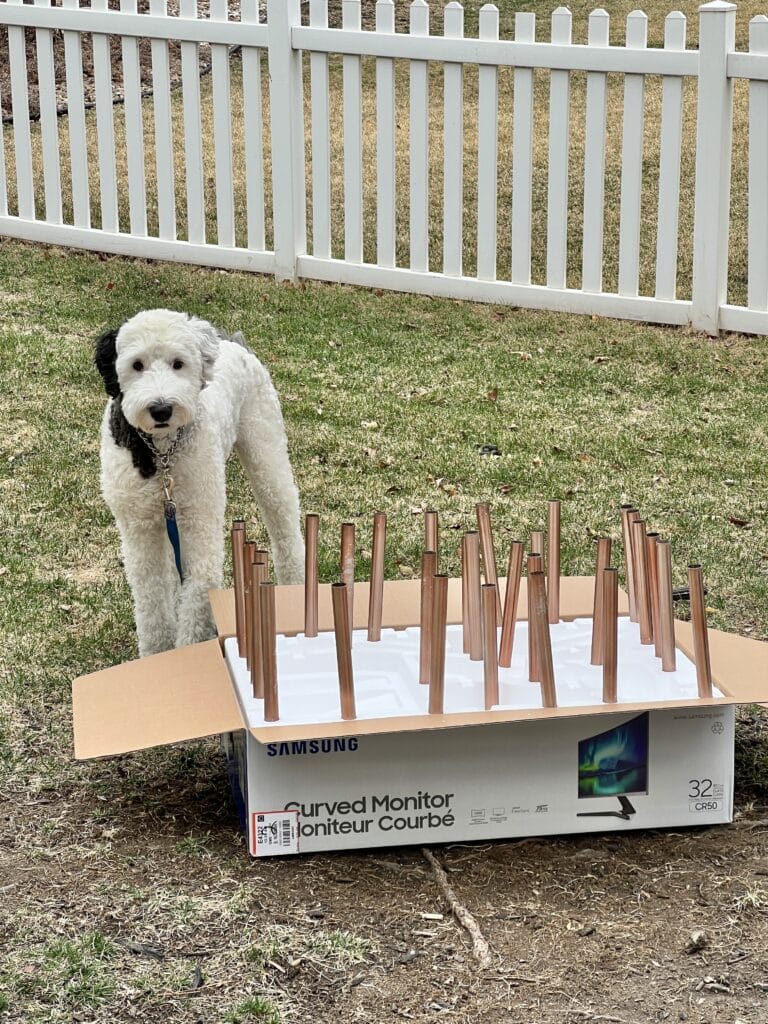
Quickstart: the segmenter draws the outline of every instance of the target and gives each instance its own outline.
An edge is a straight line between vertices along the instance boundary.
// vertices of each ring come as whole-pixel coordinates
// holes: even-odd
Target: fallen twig
[[[458,922],[470,934],[473,955],[483,969],[489,968],[492,963],[491,950],[476,921],[472,915],[458,900],[449,882],[445,871],[439,862],[428,848],[422,848],[422,854],[430,865],[438,885],[445,898],[452,913]]]

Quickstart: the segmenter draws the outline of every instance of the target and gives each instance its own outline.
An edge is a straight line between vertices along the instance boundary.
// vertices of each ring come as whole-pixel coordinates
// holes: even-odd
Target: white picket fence
[[[688,324],[713,334],[722,329],[768,334],[768,17],[751,21],[749,52],[735,51],[736,6],[717,0],[699,8],[699,50],[686,49],[686,19],[675,11],[666,18],[663,49],[647,47],[647,18],[639,10],[628,15],[625,46],[609,45],[609,17],[602,9],[590,14],[587,44],[573,44],[570,11],[560,7],[552,14],[550,42],[537,41],[534,15],[517,13],[513,39],[500,38],[498,9],[488,3],[480,12],[478,38],[464,37],[462,6],[445,6],[442,35],[431,34],[427,0],[408,5],[408,31],[397,30],[394,0],[377,0],[375,29],[361,29],[361,0],[342,0],[342,26],[328,27],[327,0],[311,0],[303,21],[299,0],[268,0],[266,20],[260,17],[258,0],[242,0],[240,20],[229,20],[227,0],[211,0],[210,18],[198,18],[196,0],[180,0],[179,16],[169,16],[165,0],[150,0],[149,13],[137,14],[136,0],[120,0],[120,10],[107,9],[107,0],[63,0],[58,8],[47,0],[0,2],[0,31],[6,26],[12,90],[0,98],[0,234],[114,253],[265,272],[283,279],[309,278],[421,293],[675,324]],[[728,303],[734,92],[735,79],[749,79],[746,293],[740,304]],[[650,82],[661,81],[657,179],[653,181],[655,228],[647,242],[646,103]],[[623,75],[619,188],[606,190],[610,81]],[[471,219],[465,189],[467,83],[476,69],[476,162]],[[686,79],[696,86],[695,179],[682,179]],[[541,75],[548,72],[546,194],[537,187],[536,147],[543,131],[534,98],[542,93]],[[572,90],[578,74],[586,77],[579,180],[574,182]],[[681,188],[692,212],[690,282],[680,295]],[[39,126],[30,124],[25,28],[35,30],[35,68],[39,87]],[[606,288],[606,222],[618,221],[615,288]],[[150,41],[153,98],[142,98],[138,46]],[[82,73],[84,46],[92,48],[96,109],[87,110]],[[67,117],[56,115],[56,61],[64,65]],[[435,142],[435,68],[441,65],[442,133]],[[117,116],[110,86],[116,60],[122,71],[123,103]],[[375,110],[367,110],[365,74],[375,64]],[[182,86],[177,98],[171,87],[171,55],[178,53]],[[210,47],[210,83],[200,78],[201,46]],[[242,109],[233,110],[234,73],[242,74]],[[435,145],[440,145],[442,186],[435,194]],[[375,159],[367,152],[366,131],[375,118]],[[511,159],[506,159],[500,143],[511,132]],[[655,267],[648,286],[641,269],[650,259]],[[540,282],[531,272],[544,249]],[[541,242],[534,230],[547,208]],[[341,61],[341,96],[333,94]],[[464,268],[470,242],[472,273]],[[240,48],[236,72],[231,48]],[[396,190],[405,177],[407,197]]]

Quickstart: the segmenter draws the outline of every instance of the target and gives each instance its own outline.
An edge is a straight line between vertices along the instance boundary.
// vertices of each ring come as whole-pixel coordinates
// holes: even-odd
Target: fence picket
[[[618,290],[620,295],[637,296],[639,285],[639,268],[644,128],[644,105],[645,83],[643,75],[627,74],[624,79],[624,99],[621,172]],[[644,49],[647,44],[647,17],[642,11],[633,11],[627,16],[626,47],[632,49]]]
[[[395,157],[396,135],[394,61],[387,58],[379,58],[376,62],[376,77],[377,179],[376,198],[377,220],[377,262],[380,266],[394,267],[396,250],[396,166]],[[395,13],[394,0],[376,0],[376,32],[383,34],[392,34],[395,30]]]
[[[264,182],[262,88],[261,65],[261,53],[257,47],[245,46],[242,52],[244,147],[246,174],[246,203],[247,245],[250,250],[264,251],[265,247]],[[243,0],[241,7],[241,19],[244,24],[259,24],[259,0]]]
[[[748,307],[761,311],[768,311],[768,81],[751,81],[749,88],[749,133],[748,227]],[[749,28],[749,52],[768,54],[768,17],[761,15],[752,19]]]
[[[180,43],[182,86],[182,109],[184,144],[187,238],[190,243],[204,243],[206,239],[204,181],[199,54],[199,43],[186,41]],[[183,18],[192,19],[197,18],[197,0],[181,0],[180,14]]]
[[[443,187],[443,273],[449,276],[461,276],[463,251],[463,177],[464,153],[463,122],[464,118],[463,99],[463,64],[445,63],[444,68],[444,132]],[[451,0],[444,9],[444,34],[446,38],[462,38],[464,11],[458,0]]]
[[[119,227],[112,80],[112,69],[108,35],[101,33],[93,33],[92,40],[95,101],[96,109],[98,160],[101,218],[101,230],[117,234]],[[107,11],[107,0],[92,0],[92,10]]]
[[[0,216],[7,217],[8,213],[7,176],[5,154],[5,142],[3,118],[3,97],[2,90],[0,90]]]
[[[513,79],[513,152],[511,236],[511,279],[514,284],[528,285],[531,281],[532,174],[533,141],[534,79],[533,69],[515,67]],[[516,12],[515,17],[515,42],[533,43],[535,39],[535,13]]]
[[[570,71],[552,70],[550,74],[549,135],[547,216],[547,259],[546,282],[548,287],[564,288],[566,284],[568,200],[569,123],[570,119]],[[569,44],[571,40],[571,13],[567,8],[559,7],[552,14],[551,40],[553,44]]]
[[[171,240],[176,239],[175,191],[174,155],[170,92],[170,74],[168,44],[166,40],[153,38],[150,42],[153,91],[155,156],[158,221],[158,231],[160,239]],[[150,0],[150,14],[157,16],[167,15],[167,0]]]
[[[312,189],[313,252],[316,257],[328,260],[331,256],[331,224],[330,219],[331,197],[330,142],[330,108],[328,58],[327,54],[313,51],[310,56],[311,112]],[[328,28],[327,0],[310,0],[310,26],[318,28]]]
[[[140,236],[147,236],[145,163],[143,118],[138,42],[135,37],[125,36],[121,39],[127,171],[130,234]],[[122,13],[133,14],[137,13],[137,0],[121,0],[120,9]]]
[[[586,92],[584,178],[582,272],[582,287],[584,291],[598,293],[602,290],[603,262],[603,241],[605,189],[605,142],[607,103],[607,77],[605,73],[591,72],[587,74]],[[609,14],[603,9],[596,9],[589,15],[588,34],[588,45],[592,47],[605,47],[609,45]]]
[[[8,25],[8,44],[13,122],[13,133],[15,157],[18,214],[21,219],[35,220],[35,207],[30,127],[29,116],[28,80],[24,28]],[[12,5],[20,5],[23,0],[7,0]]]
[[[484,280],[496,279],[497,259],[497,187],[498,165],[498,70],[496,66],[480,66],[478,73],[478,161],[477,184],[477,277]],[[479,38],[484,39],[499,39],[499,12],[497,7],[486,3],[479,12]]]
[[[409,197],[410,269],[417,272],[429,270],[429,70],[427,61],[412,60],[409,67],[410,125],[409,154]],[[429,8],[426,0],[412,0],[409,12],[410,36],[425,37],[429,35]]]
[[[60,171],[60,162],[54,69],[53,32],[46,27],[35,31],[38,69],[38,88],[42,151],[45,206],[45,219],[55,224],[62,224],[62,201]],[[36,6],[50,6],[50,0],[35,0]]]
[[[217,244],[233,248],[235,242],[232,138],[230,75],[229,64],[229,48],[227,44],[212,44],[211,49],[211,65],[216,204],[217,216]],[[226,22],[228,18],[227,0],[211,0],[210,17],[213,22]]]
[[[672,299],[676,298],[681,151],[682,147],[683,81],[680,77],[665,76],[662,83],[662,98],[658,200],[656,280],[655,293],[657,298]],[[686,48],[686,18],[679,12],[673,12],[665,19],[665,49],[681,51]]]
[[[345,260],[354,263],[361,263],[363,259],[363,214],[362,89],[361,58],[357,56],[344,56],[342,60],[343,90],[344,203]],[[342,0],[342,22],[345,29],[361,30],[361,0]]]
[[[74,225],[79,228],[87,229],[91,227],[90,206],[90,190],[85,123],[84,87],[82,71],[82,47],[80,32],[66,30],[62,32],[64,48],[66,89],[67,99],[67,121],[68,125],[72,196]],[[68,9],[78,9],[80,0],[63,0],[63,8]]]

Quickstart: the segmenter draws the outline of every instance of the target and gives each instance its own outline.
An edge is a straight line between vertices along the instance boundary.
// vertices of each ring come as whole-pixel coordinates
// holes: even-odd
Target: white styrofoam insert
[[[341,721],[335,635],[328,631],[313,638],[279,635],[277,641],[277,667],[280,721],[266,724],[263,717],[263,701],[255,699],[244,659],[239,658],[236,638],[225,640],[225,655],[249,727]],[[356,630],[353,635],[352,656],[357,719],[390,718],[428,713],[428,686],[418,683],[420,628],[414,627],[403,630],[384,629],[378,642],[368,642],[366,630]],[[694,702],[698,695],[695,665],[678,649],[676,672],[664,672],[652,646],[640,644],[637,624],[622,616],[618,625],[618,704],[660,701]],[[579,619],[550,626],[557,700],[560,707],[592,706],[602,704],[602,667],[590,665],[592,619]],[[462,649],[462,627],[456,625],[447,627],[446,640],[444,711],[453,713],[484,710],[483,662],[470,660]],[[516,627],[511,668],[499,668],[499,709],[516,710],[542,706],[540,686],[528,680],[528,623],[520,622]]]

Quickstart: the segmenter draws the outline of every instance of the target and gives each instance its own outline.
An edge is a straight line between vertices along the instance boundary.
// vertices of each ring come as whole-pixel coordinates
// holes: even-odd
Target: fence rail
[[[182,0],[178,16],[168,15],[166,0],[149,0],[149,12],[138,14],[136,0],[120,0],[118,11],[99,0],[81,8],[79,0],[0,1],[0,47],[7,45],[10,88],[0,96],[0,234],[44,242],[156,258],[453,297],[676,324],[768,335],[768,17],[751,19],[748,53],[735,50],[736,6],[719,0],[699,8],[699,49],[686,48],[686,19],[677,11],[665,18],[663,46],[647,46],[648,20],[640,10],[628,15],[624,46],[609,45],[609,15],[601,9],[589,14],[586,43],[572,43],[572,18],[566,7],[553,11],[549,39],[537,39],[534,15],[516,13],[513,39],[501,38],[499,10],[488,3],[479,13],[476,37],[465,36],[463,8],[455,1],[444,7],[442,34],[432,32],[427,0],[400,3],[409,23],[397,20],[394,0],[377,0],[374,26],[362,27],[361,0],[343,0],[341,25],[329,26],[328,0],[311,0],[303,19],[299,0],[268,0],[266,21],[256,0],[242,0],[240,20],[229,20],[226,0],[211,0],[210,18],[198,17],[196,0]],[[30,95],[36,84],[39,125],[31,122]],[[84,53],[93,64],[92,84],[83,77]],[[56,97],[64,95],[67,117],[60,117]],[[122,105],[113,105],[113,83],[118,82]]]

